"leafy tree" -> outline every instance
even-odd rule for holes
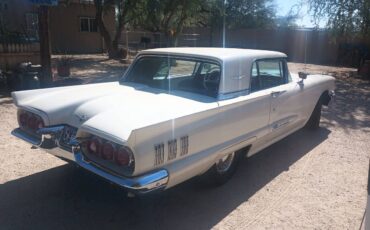
[[[164,33],[167,39],[167,46],[177,46],[177,39],[178,35],[183,31],[184,26],[194,24],[194,18],[198,16],[203,10],[204,6],[204,1],[200,0],[143,0],[142,4],[137,7],[135,14],[136,16],[134,22],[131,24],[135,27],[139,27],[153,32],[160,32]]]
[[[275,26],[274,19],[275,13],[272,4],[273,0],[185,0],[143,0],[146,2],[137,9],[137,17],[132,25],[155,32],[161,32],[165,34],[167,38],[167,45],[172,46],[177,44],[177,38],[185,26],[190,26],[195,25],[205,27],[210,27],[212,31],[216,29],[222,30],[225,22],[226,28],[232,29],[237,28],[263,28]]]
[[[202,19],[203,22],[207,22],[204,24],[211,29],[210,43],[213,44],[213,31],[222,31],[225,29],[257,28],[270,28],[275,26],[275,12],[273,4],[272,5],[273,0],[206,0],[208,9],[208,12],[201,14],[207,19]]]
[[[105,45],[108,51],[108,56],[111,58],[122,56],[118,48],[118,44],[125,26],[128,23],[132,20],[133,16],[130,12],[136,8],[136,6],[141,2],[134,0],[93,0],[96,8],[96,22],[99,29],[100,34],[104,39]],[[109,32],[104,22],[104,13],[109,10],[112,10],[113,7],[115,11],[115,17],[116,25],[115,32],[112,36]]]
[[[295,4],[297,5],[293,5],[290,10],[286,15],[281,17],[277,17],[275,20],[276,26],[282,28],[297,28],[298,26],[296,22],[300,17],[300,13],[302,6],[302,4]]]
[[[226,1],[222,0],[207,0],[210,9],[209,22],[210,26],[215,26],[222,27],[225,19],[225,27],[229,29],[244,28],[264,28],[273,27],[274,25],[275,10],[272,4],[273,0],[230,0]]]
[[[369,37],[370,31],[370,0],[325,0],[327,1],[319,0],[308,0],[310,10],[313,14],[315,20],[317,25],[322,19],[327,19],[327,26],[332,29],[335,34],[340,35],[347,35],[360,34],[366,37]]]

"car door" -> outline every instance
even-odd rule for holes
[[[271,96],[269,91],[265,90],[259,90],[256,84],[258,75],[256,65],[254,64],[251,71],[251,77],[250,81],[251,87],[251,93],[226,100],[219,101],[219,111],[218,115],[220,119],[219,125],[220,129],[218,135],[223,136],[224,140],[230,140],[230,138],[240,137],[244,139],[252,138],[256,138],[258,139],[263,137],[270,133],[269,121],[271,104]]]
[[[284,136],[294,130],[303,123],[301,114],[303,104],[301,99],[302,91],[297,83],[290,80],[289,74],[285,59],[269,59],[265,60],[261,60],[257,62],[259,82],[261,89],[268,90],[270,91],[271,103],[269,124],[271,132],[269,136],[271,140]]]

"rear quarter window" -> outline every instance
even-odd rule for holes
[[[258,60],[253,63],[251,71],[251,92],[257,91],[270,88],[284,84],[288,82],[287,75],[286,61],[284,59],[268,59],[264,60]]]

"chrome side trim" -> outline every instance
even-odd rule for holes
[[[102,177],[107,180],[120,186],[121,187],[128,189],[132,191],[140,194],[144,194],[156,190],[164,189],[168,183],[169,177],[168,172],[164,169],[147,174],[138,177],[128,178],[114,175],[103,170],[90,162],[84,160],[83,154],[79,151],[74,154],[75,158],[75,162],[81,167],[97,175]]]
[[[248,89],[243,89],[245,90],[235,91],[236,92],[220,93],[218,95],[218,100],[225,100],[235,98],[240,96],[244,96],[249,94],[250,92],[250,90]]]

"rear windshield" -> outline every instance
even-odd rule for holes
[[[173,57],[147,56],[149,57],[142,57],[136,61],[130,71],[123,80],[123,82],[130,82],[143,84],[150,87],[162,89],[170,91],[171,90],[179,90],[215,97],[217,96],[221,73],[221,69],[219,64],[208,60],[197,60]]]

